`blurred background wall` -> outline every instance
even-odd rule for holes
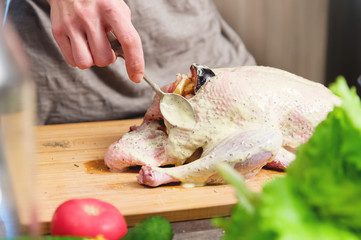
[[[341,75],[345,76],[350,85],[357,86],[358,95],[361,96],[361,87],[357,80],[360,79],[361,73],[361,0],[330,0],[329,9],[328,41],[326,72],[326,84],[333,82],[336,76]]]
[[[325,83],[325,66],[327,31],[328,0],[214,0],[222,15],[231,26],[237,31],[244,41],[250,51],[256,59],[258,65],[262,65],[271,66],[286,70],[317,82]]]
[[[344,75],[352,85],[356,85],[356,75],[361,75],[361,0],[214,0],[222,15],[242,38],[250,52],[255,56],[258,65],[264,65],[271,66],[286,70],[314,81],[327,84],[333,81],[337,75]]]

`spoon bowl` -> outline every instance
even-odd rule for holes
[[[192,129],[196,123],[194,110],[191,104],[187,99],[180,95],[175,93],[166,93],[161,90],[158,85],[151,81],[144,75],[143,79],[148,83],[160,98],[160,110],[165,120],[172,126],[181,128],[186,129]]]
[[[161,90],[159,86],[152,81],[148,79],[144,73],[143,79],[147,82],[160,98],[160,110],[166,122],[175,127],[186,129],[193,129],[196,123],[196,119],[194,110],[191,104],[187,99],[182,96],[178,94],[172,93],[166,93]],[[115,35],[111,31],[107,33],[108,40],[117,57],[120,57],[124,59],[124,54],[121,45]]]

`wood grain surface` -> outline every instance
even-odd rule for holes
[[[66,200],[76,198],[97,198],[108,202],[116,206],[124,215],[129,226],[133,226],[146,217],[154,215],[159,215],[165,217],[171,222],[215,217],[229,215],[230,211],[236,200],[231,185],[206,186],[190,188],[185,188],[179,185],[170,185],[153,188],[146,187],[138,184],[136,178],[139,169],[135,168],[122,173],[113,173],[108,170],[103,161],[104,154],[108,146],[129,130],[130,126],[141,123],[140,119],[130,120],[55,125],[40,126],[36,128],[37,138],[37,159],[36,163],[37,175],[37,185],[39,218],[41,225],[41,232],[46,234],[49,230],[49,224],[56,207]],[[255,191],[260,191],[263,184],[273,178],[283,173],[269,170],[263,170],[247,182],[249,188]]]

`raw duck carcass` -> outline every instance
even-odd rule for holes
[[[105,163],[111,170],[122,171],[131,166],[142,165],[138,178],[138,183],[150,186],[157,186],[173,182],[198,185],[222,183],[222,179],[216,174],[216,167],[218,163],[225,162],[237,169],[245,178],[249,178],[258,172],[264,166],[276,169],[286,169],[294,158],[297,147],[308,140],[315,128],[327,115],[334,105],[340,105],[340,99],[334,95],[323,85],[305,79],[285,71],[269,67],[255,66],[247,66],[224,69],[210,69],[204,66],[193,64],[188,75],[178,74],[175,82],[162,88],[166,92],[175,92],[188,98],[194,109],[196,116],[196,123],[193,128],[186,129],[175,126],[171,126],[164,120],[159,107],[159,99],[156,95],[152,104],[145,115],[144,120],[140,126],[131,128],[130,132],[124,135],[109,147],[105,155]],[[165,165],[172,165],[167,167],[159,167]]]

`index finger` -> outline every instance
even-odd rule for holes
[[[118,39],[121,44],[123,49],[125,62],[127,70],[128,75],[131,80],[136,83],[140,82],[143,76],[144,72],[144,61],[143,50],[141,40],[139,35],[131,22],[130,15],[124,14],[114,16],[108,16],[112,18],[107,21],[111,26],[115,35]]]

